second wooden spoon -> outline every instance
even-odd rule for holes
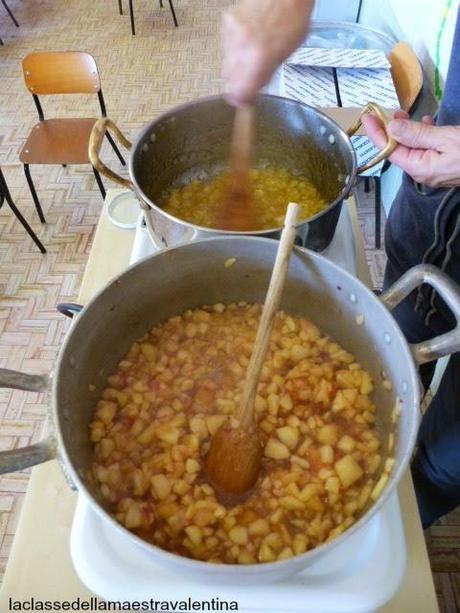
[[[216,223],[219,229],[234,231],[245,231],[257,229],[256,216],[252,206],[252,201],[249,172],[252,165],[254,132],[254,108],[251,104],[236,109],[233,129],[230,158],[229,188],[221,207],[218,212]]]

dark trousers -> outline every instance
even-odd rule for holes
[[[388,259],[385,282],[387,286],[396,280],[409,268],[425,260],[443,269],[453,280],[460,284],[460,238],[454,234],[460,212],[460,188],[456,190],[443,205],[444,198],[449,197],[447,188],[431,189],[423,187],[423,198],[411,179],[405,174],[401,189],[392,207],[386,229],[386,248]],[[460,504],[460,353],[451,357],[437,392],[422,421],[418,438],[418,448],[412,464],[412,472],[420,512],[424,528]],[[424,315],[417,315],[414,311],[415,301],[413,296],[405,300],[395,312],[396,319],[410,342],[418,342],[447,331],[454,323],[448,309],[438,300],[436,315],[425,325],[426,308]],[[437,118],[437,125],[460,125],[460,18],[458,18],[451,53],[449,69]],[[427,364],[420,369],[423,383],[428,386],[434,370],[434,364]],[[437,217],[437,226],[435,220],[438,209],[443,213]]]
[[[419,510],[424,528],[429,527],[434,521],[460,505],[460,353],[451,356],[437,391],[422,420],[418,436],[418,444],[411,468]],[[408,298],[392,312],[409,343],[420,342],[446,331],[451,327],[439,313],[435,316],[427,328],[422,317],[414,311],[415,301],[413,296]],[[425,390],[429,387],[436,365],[434,361],[420,367],[420,373]],[[402,274],[390,259],[385,272],[385,287],[389,286]],[[389,252],[393,245],[388,244]],[[387,235],[387,241],[392,239]]]

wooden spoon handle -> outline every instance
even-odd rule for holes
[[[274,266],[259,324],[253,350],[246,374],[241,401],[235,415],[243,428],[249,427],[253,421],[253,414],[256,392],[263,364],[265,360],[269,344],[270,336],[275,316],[279,306],[296,234],[295,226],[300,208],[298,204],[290,203],[288,206]]]
[[[236,109],[234,123],[231,146],[230,165],[232,174],[235,178],[242,175],[245,176],[247,175],[251,166],[252,158],[252,148],[254,133],[254,118],[255,114],[253,105],[245,105]]]

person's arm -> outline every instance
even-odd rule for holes
[[[435,126],[431,117],[425,116],[421,122],[411,121],[408,115],[402,111],[398,111],[389,125],[390,134],[400,143],[391,156],[390,161],[398,166],[416,181],[431,187],[453,187],[460,186],[460,126]],[[383,148],[386,142],[386,137],[380,121],[374,115],[364,115],[363,121],[367,134],[377,147]]]
[[[224,13],[222,26],[223,68],[226,96],[229,102],[235,105],[239,105],[252,102],[260,89],[267,83],[276,69],[300,44],[308,31],[310,17],[314,4],[314,0],[241,0],[238,4]]]

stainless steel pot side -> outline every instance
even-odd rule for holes
[[[149,233],[157,247],[162,248],[192,240],[230,233],[191,224],[163,211],[169,190],[185,185],[193,179],[206,179],[225,169],[228,163],[234,112],[221,95],[202,99],[174,108],[146,126],[132,145],[109,118],[100,119],[94,126],[89,146],[89,154],[92,164],[100,173],[135,192],[144,210]],[[309,178],[329,204],[325,209],[297,226],[298,243],[316,251],[322,251],[328,246],[334,234],[343,202],[354,186],[357,174],[371,167],[390,155],[396,144],[390,136],[386,148],[368,164],[357,170],[355,153],[349,136],[358,130],[360,121],[346,133],[336,122],[314,108],[296,101],[276,96],[260,95],[256,105],[256,138],[255,167],[270,165],[284,168]],[[107,129],[111,130],[124,146],[131,150],[129,165],[130,180],[121,177],[105,166],[98,155]],[[282,228],[233,234],[256,235],[278,238]],[[386,116],[377,105],[371,103],[361,111],[376,113],[386,126]]]
[[[402,410],[397,429],[394,471],[381,497],[356,524],[335,540],[289,560],[248,566],[220,565],[188,559],[164,551],[140,539],[113,520],[98,493],[89,488],[85,478],[93,457],[88,428],[94,408],[110,375],[131,344],[153,326],[189,308],[218,302],[229,303],[237,301],[263,302],[276,253],[277,242],[266,238],[226,236],[190,243],[163,251],[134,265],[96,295],[76,319],[60,352],[52,379],[0,369],[0,385],[35,391],[49,389],[55,434],[39,445],[0,453],[0,473],[17,470],[58,456],[68,476],[96,512],[139,548],[139,564],[145,556],[202,580],[250,582],[270,581],[294,574],[337,546],[369,520],[394,491],[409,462],[415,441],[419,419],[420,389],[417,365],[460,350],[460,289],[433,266],[423,265],[413,268],[379,299],[358,280],[319,254],[296,247],[292,257],[281,307],[290,313],[307,317],[356,356],[370,370],[375,382],[374,399],[377,405],[377,423],[385,452],[391,425],[391,414],[397,399],[401,401]],[[409,346],[390,312],[401,300],[422,283],[428,283],[437,290],[455,314],[457,325],[453,331],[418,345]],[[231,257],[237,257],[236,264],[226,269],[223,263]],[[390,391],[383,383],[383,371],[393,387]]]

